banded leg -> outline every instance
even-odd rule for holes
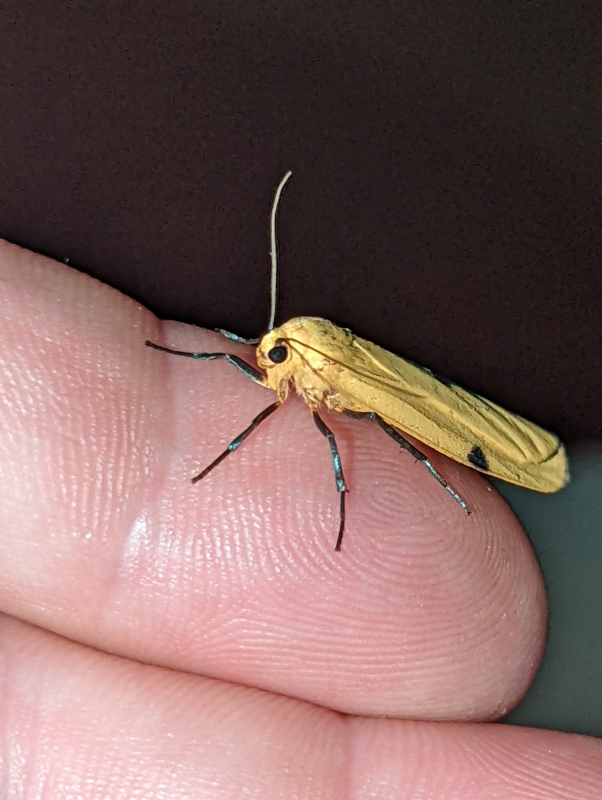
[[[255,417],[247,428],[233,440],[223,452],[207,467],[199,474],[190,480],[194,484],[201,480],[223,461],[230,453],[234,452],[257,427],[276,410],[280,407],[281,401],[276,401],[261,412]]]
[[[431,474],[446,490],[463,509],[467,515],[471,515],[471,511],[466,503],[454,490],[434,467],[427,457],[402,436],[399,432],[374,412],[344,412],[349,416],[357,418],[365,418],[375,421],[387,435],[391,438],[403,449],[407,450],[416,460],[421,461]]]
[[[237,342],[245,344],[256,345],[260,342],[260,337],[248,338],[243,337],[231,332],[224,329],[218,328],[216,332],[228,339]]]
[[[238,356],[226,353],[216,353],[192,352],[175,350],[159,345],[147,340],[145,345],[159,351],[183,357],[206,361],[222,359],[226,361],[235,367],[246,376],[260,385],[266,387],[265,378],[261,373]]]
[[[340,522],[337,540],[335,547],[335,551],[340,551],[344,532],[345,516],[345,496],[348,490],[343,473],[340,455],[334,433],[327,426],[316,411],[312,411],[313,418],[318,429],[329,443],[335,476],[337,490],[340,496]]]

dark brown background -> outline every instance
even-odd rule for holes
[[[281,285],[280,321],[294,314],[322,315],[468,386],[562,434],[569,442],[601,436],[602,256],[601,40],[597,5],[525,2],[318,2],[298,4],[167,0],[160,2],[6,2],[0,25],[0,160],[0,236],[69,262],[140,300],[161,316],[257,335],[265,325],[267,310],[268,213],[274,188],[287,168],[295,172],[283,198],[279,222]]]
[[[161,316],[257,335],[267,320],[268,215],[274,189],[287,168],[295,171],[280,208],[281,320],[295,314],[322,315],[458,381],[559,432],[571,447],[573,483],[553,498],[504,487],[534,540],[547,582],[551,617],[549,648],[537,682],[510,720],[602,735],[601,661],[602,477],[602,376],[599,367],[602,350],[602,28],[598,3],[339,0],[296,3],[175,0],[62,4],[52,0],[5,0],[0,13],[0,236],[72,264],[135,297]]]

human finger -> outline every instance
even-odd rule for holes
[[[550,800],[597,800],[602,779],[602,742],[587,737],[485,723],[438,723],[345,716],[301,701],[242,686],[155,667],[94,650],[7,617],[0,616],[0,783],[8,794],[26,800],[42,797],[61,798],[136,797],[172,799],[187,797],[280,799],[409,800],[428,797],[434,800],[503,798],[507,800],[541,797]]]
[[[71,269],[5,244],[2,249],[3,318],[0,324],[4,368],[2,383],[3,491],[0,601],[4,610],[85,643],[145,661],[270,689],[349,712],[443,719],[489,719],[503,714],[523,695],[541,658],[545,633],[545,596],[536,561],[521,528],[503,501],[479,475],[433,453],[432,460],[474,511],[468,518],[431,476],[373,425],[332,414],[324,415],[337,437],[349,487],[346,536],[341,553],[334,552],[339,510],[328,448],[301,402],[290,400],[202,482],[193,486],[189,479],[212,461],[273,397],[225,363],[195,363],[145,348],[146,338],[183,350],[230,350],[252,360],[252,351],[207,332],[173,323],[162,324],[135,302]]]

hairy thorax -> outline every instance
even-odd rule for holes
[[[333,386],[334,380],[348,352],[353,336],[348,330],[340,328],[325,319],[311,317],[298,317],[290,320],[267,334],[261,339],[256,352],[258,366],[266,371],[266,384],[277,393],[280,400],[286,399],[291,385],[299,396],[313,409],[323,405],[334,411],[356,410],[352,400],[341,395]],[[286,348],[286,358],[280,363],[274,363],[270,357],[275,348]]]

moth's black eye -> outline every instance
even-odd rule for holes
[[[272,362],[277,363],[281,363],[285,361],[288,355],[287,348],[281,345],[272,348],[268,353],[268,357]]]

